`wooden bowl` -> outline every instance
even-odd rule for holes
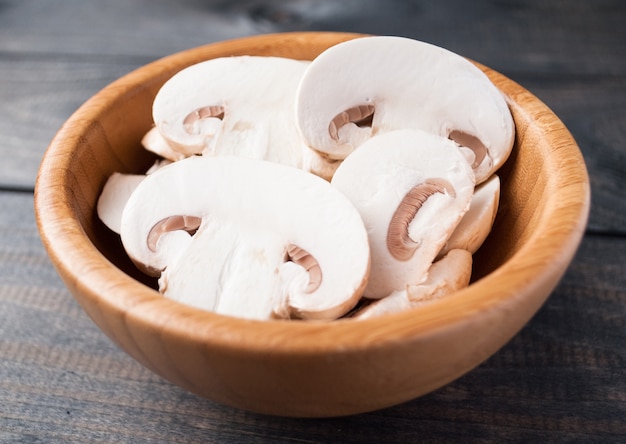
[[[151,103],[159,87],[180,68],[211,58],[232,55],[271,55],[310,60],[329,46],[358,35],[338,33],[289,33],[250,37],[208,45],[169,56],[126,75],[91,98],[62,126],[43,158],[36,186],[35,209],[40,233],[51,260],[70,291],[101,330],[131,356],[162,377],[187,390],[220,403],[266,414],[309,417],[346,415],[378,409],[407,401],[443,386],[477,366],[510,340],[542,305],[566,270],[582,237],[589,211],[589,184],[585,164],[576,143],[560,120],[538,99],[516,83],[487,68],[481,67],[506,96],[516,122],[517,136],[513,154],[500,172],[502,183],[501,204],[492,234],[476,255],[472,285],[447,298],[410,311],[364,321],[342,320],[330,323],[243,320],[193,309],[162,297],[128,260],[116,235],[106,230],[95,214],[96,202],[107,178],[113,171],[142,173],[154,159],[140,147],[140,139],[151,126]]]

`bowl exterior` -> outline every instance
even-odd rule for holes
[[[42,240],[53,263],[70,291],[101,330],[139,362],[168,380],[192,392],[221,403],[266,414],[307,417],[334,416],[365,412],[404,402],[441,387],[483,362],[518,332],[549,296],[570,263],[583,235],[589,211],[589,180],[579,148],[563,124],[544,104],[518,84],[485,67],[480,66],[503,92],[514,116],[517,132],[513,153],[501,171],[502,187],[501,204],[491,236],[476,255],[473,285],[445,299],[411,311],[364,321],[344,320],[331,323],[274,321],[268,322],[247,321],[195,310],[164,298],[152,288],[155,284],[140,275],[124,254],[118,239],[104,227],[95,214],[96,201],[108,176],[113,172],[142,172],[154,159],[139,146],[142,135],[151,127],[151,103],[161,84],[183,67],[214,57],[248,54],[310,59],[334,44],[360,35],[340,33],[287,33],[251,37],[213,44],[172,55],[137,70],[107,87],[83,105],[58,132],[44,157],[36,184],[35,211]]]

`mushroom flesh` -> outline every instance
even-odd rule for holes
[[[362,143],[379,134],[398,129],[420,129],[454,141],[470,152],[477,183],[486,179],[503,164],[510,152],[514,141],[514,126],[512,117],[504,97],[483,72],[468,60],[452,52],[430,44],[407,38],[390,36],[373,36],[350,40],[330,47],[313,60],[302,77],[298,90],[296,102],[297,124],[308,145],[334,159],[343,159]]]
[[[372,257],[372,266],[369,282],[364,295],[370,298],[381,298],[408,285],[421,284],[427,277],[428,269],[469,207],[474,190],[474,176],[472,170],[461,153],[452,141],[418,130],[398,130],[371,138],[344,160],[335,173],[331,183],[351,200],[360,213],[368,232]]]
[[[159,90],[153,103],[153,119],[158,130],[172,148],[186,156],[195,154],[216,155],[236,155],[272,161],[298,167],[302,164],[302,151],[305,147],[298,132],[293,111],[296,90],[302,75],[309,62],[277,57],[249,56],[237,56],[212,59],[189,66],[171,77]]]
[[[357,319],[366,319],[386,314],[395,313],[424,305],[431,301],[443,298],[467,286],[470,282],[473,258],[470,252],[460,249],[455,249],[449,251],[444,257],[433,263],[429,269],[427,280],[421,284],[408,286],[402,290],[395,291],[384,298],[374,301],[353,313],[351,317]]]
[[[495,220],[499,205],[500,191],[500,178],[496,175],[492,175],[488,180],[476,186],[469,208],[439,254],[438,256],[442,257],[449,251],[455,249],[463,249],[468,251],[473,254],[479,249],[490,233]]]
[[[146,178],[130,197],[122,215],[121,238],[128,255],[141,268],[159,276],[164,295],[191,305],[224,314],[259,319],[281,318],[334,319],[349,311],[360,299],[369,274],[370,258],[367,234],[358,212],[346,197],[323,179],[298,169],[270,162],[231,156],[193,156],[164,167]]]

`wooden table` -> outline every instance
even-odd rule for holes
[[[106,0],[4,0],[0,7],[0,442],[14,442],[438,442],[626,442],[626,94],[626,3],[621,0],[578,1],[522,0],[514,2],[443,0],[432,2],[403,0],[331,1],[222,1]],[[114,346],[87,317],[61,283],[41,246],[33,215],[33,186],[39,162],[50,139],[68,116],[99,88],[139,66],[176,51],[215,41],[253,34],[291,30],[333,30],[402,35],[435,43],[486,64],[521,83],[548,104],[572,131],[585,157],[592,183],[592,211],[584,240],[566,276],[538,314],[509,344],[478,368],[444,388],[403,405],[354,417],[308,420],[268,417],[231,409],[191,395],[153,375]]]

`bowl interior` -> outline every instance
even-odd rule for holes
[[[211,46],[188,51],[168,58],[170,63],[159,62],[134,73],[115,96],[107,100],[105,107],[97,110],[93,121],[87,125],[75,149],[68,169],[74,173],[68,177],[68,188],[72,193],[72,210],[89,239],[106,258],[126,273],[149,286],[156,288],[156,281],[137,271],[125,253],[118,236],[106,228],[94,212],[97,199],[107,179],[113,172],[132,173],[143,173],[156,158],[141,147],[140,140],[152,125],[151,110],[153,99],[161,85],[176,72],[184,67],[210,58],[232,55],[267,55],[311,59],[328,46],[355,35],[329,35],[326,39],[311,41],[295,38],[287,44],[275,47],[253,46],[242,49],[224,45],[218,48]],[[555,193],[544,163],[535,160],[549,157],[550,141],[541,134],[542,129],[534,127],[533,118],[514,102],[515,98],[507,95],[517,129],[517,136],[511,156],[498,173],[502,181],[501,204],[492,232],[483,246],[476,254],[472,282],[482,278],[497,268],[516,253],[535,230],[537,218],[542,217],[547,200],[543,198],[544,192]],[[481,67],[506,94],[519,94],[517,85],[482,65]],[[93,106],[98,107],[101,103],[96,101]]]
[[[235,55],[270,55],[310,60],[331,45],[361,35],[341,33],[290,33],[278,35],[234,40],[189,50],[167,57],[137,70],[114,83],[85,104],[55,138],[58,146],[50,149],[67,155],[62,166],[62,175],[54,179],[65,199],[71,213],[64,215],[76,219],[91,244],[113,264],[128,275],[155,289],[156,281],[139,272],[126,256],[118,236],[107,229],[97,216],[95,210],[98,197],[107,179],[114,172],[143,173],[156,158],[140,146],[141,138],[152,125],[151,109],[153,99],[161,85],[182,68],[210,58]],[[498,173],[501,179],[500,207],[492,230],[487,240],[475,255],[472,283],[478,281],[502,266],[524,247],[550,217],[563,184],[559,177],[563,156],[580,166],[575,183],[586,186],[586,172],[576,144],[562,124],[543,103],[519,85],[487,67],[477,64],[503,93],[508,101],[516,126],[516,137],[512,154]],[[569,221],[584,224],[585,193],[580,197],[581,217]],[[555,151],[555,144],[562,145],[570,150]]]

